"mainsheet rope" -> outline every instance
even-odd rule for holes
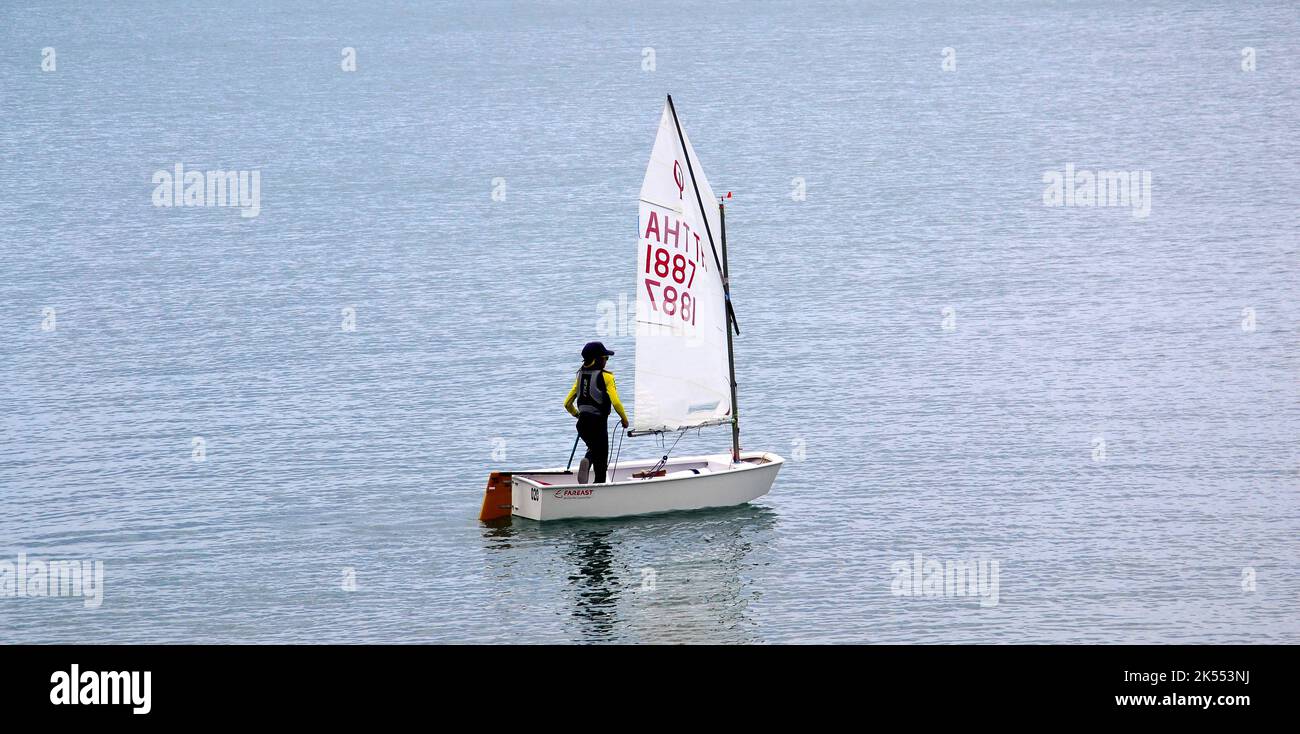
[[[616,423],[611,432],[611,437],[609,445],[613,446],[613,433],[618,431],[618,448],[614,455],[613,465],[608,474],[607,481],[612,484],[616,481],[615,474],[617,467],[619,455],[621,452],[621,444],[626,431],[620,431],[621,424]],[[609,458],[607,452],[607,464]]]

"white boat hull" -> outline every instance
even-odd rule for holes
[[[602,484],[578,484],[576,473],[560,469],[511,472],[511,514],[538,521],[579,518],[608,518],[739,505],[760,497],[769,491],[784,460],[771,452],[742,452],[740,464],[731,464],[731,453],[674,458],[665,465],[667,476],[635,479],[634,474],[645,472],[657,464],[658,460],[623,461],[618,464],[609,482]]]

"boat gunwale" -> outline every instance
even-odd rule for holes
[[[512,481],[517,481],[543,489],[574,486],[593,488],[605,488],[639,486],[644,486],[649,482],[659,483],[675,481],[683,481],[712,476],[721,476],[763,468],[783,465],[785,458],[772,452],[756,451],[749,458],[768,458],[764,463],[756,464],[745,461],[745,452],[742,452],[742,466],[734,466],[724,471],[693,475],[672,477],[666,476],[631,479],[600,484],[595,483],[568,485],[551,485],[539,483],[521,475],[563,475],[576,473],[568,470],[543,470],[510,472]],[[675,462],[686,462],[720,456],[731,457],[728,453],[679,457]],[[658,463],[659,460],[635,460],[632,465]]]

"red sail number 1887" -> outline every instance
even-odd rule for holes
[[[660,280],[644,279],[652,308],[669,316],[680,314],[683,320],[695,325],[695,313],[694,302],[689,291],[695,276],[696,264],[681,254],[671,254],[667,249],[647,244],[645,270],[647,275],[653,274],[661,279],[671,277],[676,286],[671,284],[665,285]],[[656,300],[656,289],[660,289],[660,298]]]

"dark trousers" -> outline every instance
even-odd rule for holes
[[[606,481],[608,454],[608,440],[609,436],[606,417],[588,413],[581,413],[577,422],[577,430],[587,449],[585,456],[590,462],[595,471],[595,483],[602,483]]]

